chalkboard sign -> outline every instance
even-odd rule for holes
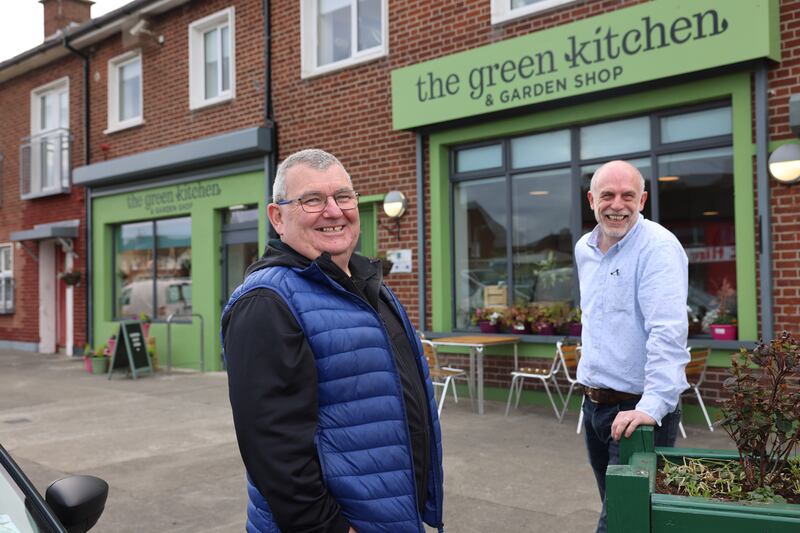
[[[129,371],[133,379],[137,379],[137,372],[152,372],[152,368],[146,346],[146,342],[141,322],[137,321],[123,321],[120,325],[114,352],[109,367],[109,372],[108,377],[110,380],[115,370],[124,369]]]

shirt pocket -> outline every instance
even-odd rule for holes
[[[628,276],[622,274],[615,270],[615,274],[610,276],[606,286],[606,295],[608,308],[612,311],[631,311],[634,306],[635,300],[633,280]]]

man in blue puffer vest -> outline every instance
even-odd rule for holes
[[[244,283],[235,290],[222,314],[222,341],[227,365],[230,398],[239,447],[248,475],[247,531],[277,533],[425,533],[423,522],[442,531],[442,499],[441,432],[430,378],[419,340],[402,305],[382,281],[381,263],[353,254],[360,232],[357,194],[343,165],[332,155],[320,150],[304,150],[287,157],[277,169],[268,216],[280,239],[271,241],[263,257],[249,268]]]

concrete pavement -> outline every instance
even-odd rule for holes
[[[244,529],[246,499],[243,468],[234,436],[225,373],[160,373],[134,380],[86,374],[82,361],[59,356],[0,350],[0,440],[42,492],[54,480],[66,474],[94,474],[106,480],[111,488],[105,512],[92,532],[102,533],[165,532],[238,532]],[[503,417],[504,404],[488,401],[483,417],[470,411],[468,397],[456,404],[448,397],[442,418],[445,465],[445,525],[448,533],[523,532],[593,532],[600,506],[591,470],[586,460],[581,436],[575,434],[575,413],[559,425],[548,407],[522,407],[509,417]],[[687,427],[688,440],[679,439],[678,446],[732,448],[729,438],[722,432],[711,433],[700,427]]]

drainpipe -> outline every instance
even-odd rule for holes
[[[277,166],[277,125],[274,119],[272,99],[271,68],[271,19],[270,0],[263,0],[264,36],[264,127],[272,129],[271,137],[272,145],[268,154],[265,159],[265,202],[270,202],[273,182]],[[271,224],[267,223],[267,239],[278,238],[277,233]]]
[[[419,327],[419,331],[425,331],[426,319],[426,272],[425,239],[425,200],[424,191],[423,148],[422,133],[416,132],[416,172],[417,206],[417,250],[419,270],[418,279]]]
[[[760,295],[761,313],[761,338],[768,341],[774,336],[772,280],[772,251],[770,193],[768,169],[768,116],[767,107],[768,91],[767,68],[764,63],[759,63],[756,68],[754,89],[755,95],[756,160],[757,176],[757,201],[760,233],[759,246]]]
[[[94,344],[93,336],[92,311],[92,281],[91,258],[91,189],[86,187],[84,193],[84,203],[87,215],[84,231],[86,247],[85,258],[86,308],[86,323],[87,343]],[[79,57],[83,60],[83,134],[84,156],[84,165],[88,165],[92,162],[89,142],[90,136],[90,71],[89,56],[72,47],[65,36],[62,43],[65,48]]]

